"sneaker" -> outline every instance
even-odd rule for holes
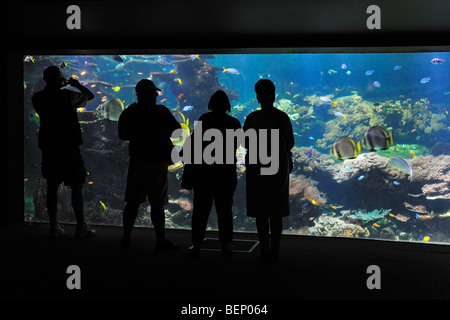
[[[65,235],[65,230],[58,224],[54,225],[50,225],[49,234],[47,235],[51,238],[56,238]]]
[[[157,242],[155,247],[155,251],[160,252],[175,251],[179,249],[181,247],[177,244],[175,244],[168,240],[163,241],[165,242]]]
[[[75,238],[85,238],[92,237],[96,235],[96,230],[95,230],[91,228],[85,223],[82,227],[77,226],[76,229],[75,234]]]

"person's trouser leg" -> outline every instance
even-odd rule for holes
[[[281,217],[277,218],[270,218],[271,243],[271,245],[270,252],[273,258],[277,259],[279,255],[280,243],[281,238],[282,234],[282,226],[283,226]]]
[[[192,229],[192,240],[194,247],[200,247],[204,239],[206,231],[207,224],[211,209],[213,201],[212,194],[205,190],[198,188],[194,190],[194,203],[192,219],[191,223]]]
[[[77,223],[78,228],[79,227],[83,227],[85,222],[84,217],[84,204],[82,188],[83,187],[83,184],[73,185],[71,187],[72,191],[71,200],[72,206],[74,210]]]
[[[232,242],[233,226],[233,214],[232,209],[234,190],[226,190],[219,192],[214,198],[215,205],[218,219],[219,235],[219,239],[222,243],[222,245],[225,249]]]
[[[260,257],[264,258],[268,256],[269,254],[269,219],[266,217],[257,217],[256,219],[256,223],[257,231],[260,243]]]
[[[129,239],[137,216],[140,203],[127,202],[123,211],[123,225],[124,233],[123,238],[125,239]]]
[[[57,224],[57,193],[59,185],[59,183],[49,180],[47,180],[47,191],[46,198],[47,210],[48,212],[50,225],[54,225],[53,226]]]
[[[160,203],[150,203],[151,205],[151,214],[150,212],[151,219],[155,232],[156,238],[156,242],[159,243],[164,243],[165,241],[165,217],[164,206]]]

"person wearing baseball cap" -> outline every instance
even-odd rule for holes
[[[153,81],[146,79],[141,79],[135,87],[137,101],[126,108],[121,114],[118,125],[119,139],[129,141],[129,163],[125,196],[126,204],[123,213],[123,224],[124,232],[121,244],[125,246],[131,245],[131,234],[140,204],[148,198],[151,209],[150,213],[156,236],[156,242],[155,251],[160,252],[179,249],[178,245],[174,244],[165,238],[165,220],[164,205],[168,205],[168,165],[172,164],[170,156],[173,146],[170,138],[173,131],[182,128],[167,107],[157,104],[158,92],[162,90],[157,88]]]

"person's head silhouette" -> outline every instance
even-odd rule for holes
[[[62,87],[63,85],[63,81],[64,79],[58,66],[49,66],[44,70],[43,74],[43,78],[47,85],[47,86],[54,87]]]
[[[136,93],[138,101],[138,102],[145,103],[151,103],[155,104],[158,96],[158,91],[161,91],[161,89],[157,88],[155,84],[151,80],[147,79],[141,79],[137,84],[135,88]]]
[[[255,88],[254,88],[256,93],[258,102],[262,105],[260,106],[272,104],[275,100],[275,87],[274,83],[270,80],[266,79],[261,79],[255,84]]]
[[[228,97],[224,91],[220,90],[217,90],[211,97],[208,104],[208,110],[210,110],[214,112],[221,112],[226,113],[231,111],[231,105]]]

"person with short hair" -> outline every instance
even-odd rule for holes
[[[273,82],[267,79],[261,79],[255,85],[256,97],[262,108],[247,115],[243,130],[255,130],[258,134],[258,143],[246,144],[248,150],[246,160],[246,186],[247,216],[256,218],[256,224],[260,245],[260,254],[258,259],[262,261],[269,261],[278,260],[279,256],[280,243],[283,227],[282,218],[289,215],[289,174],[292,169],[292,159],[291,150],[295,144],[291,121],[287,114],[273,106],[275,99],[275,86]],[[272,135],[278,129],[278,171],[272,175],[261,175],[261,168],[268,166],[259,162],[255,164],[249,163],[248,154],[261,151],[255,149],[260,148],[259,133],[261,129],[266,129]],[[267,144],[268,154],[272,154],[270,143],[271,138],[267,138]]]
[[[157,100],[159,88],[149,79],[142,79],[137,84],[135,88],[138,102],[130,105],[122,112],[119,118],[118,129],[119,139],[129,141],[129,163],[125,196],[126,205],[123,211],[123,226],[124,232],[121,242],[122,246],[129,246],[131,242],[131,234],[140,204],[148,198],[151,210],[150,214],[156,237],[155,251],[160,252],[175,250],[180,247],[165,238],[165,218],[164,205],[168,205],[168,166],[171,162],[170,157],[173,145],[170,139],[174,130],[182,128],[169,109],[163,105],[157,105]]]
[[[47,182],[47,188],[46,201],[50,224],[49,236],[54,238],[64,235],[65,231],[57,222],[57,195],[58,187],[63,182],[72,189],[72,204],[75,214],[77,225],[75,235],[78,239],[93,236],[96,232],[85,223],[84,216],[84,205],[82,189],[86,175],[86,171],[79,147],[83,142],[81,128],[78,121],[77,108],[84,108],[88,100],[94,99],[94,94],[75,79],[66,80],[62,75],[58,66],[51,66],[44,69],[43,76],[47,87],[33,95],[32,100],[33,106],[40,119],[40,126],[38,136],[38,145],[42,153],[42,161],[41,168],[43,176]],[[79,92],[62,88],[67,85],[75,87]]]
[[[225,258],[231,254],[231,247],[233,228],[233,216],[232,209],[234,193],[237,185],[237,172],[235,151],[238,147],[234,141],[233,155],[234,163],[226,163],[226,148],[227,144],[226,129],[236,130],[241,128],[239,120],[227,114],[231,111],[231,106],[228,97],[224,91],[218,90],[212,95],[208,104],[208,108],[211,112],[203,113],[198,120],[201,124],[202,132],[198,132],[195,128],[190,138],[191,156],[194,160],[193,152],[196,150],[194,143],[196,134],[204,134],[207,130],[216,129],[220,131],[222,135],[223,147],[222,153],[223,157],[221,165],[217,163],[209,164],[205,163],[202,156],[202,164],[186,164],[181,186],[187,189],[193,188],[194,192],[194,203],[192,219],[192,237],[193,247],[190,252],[190,256],[196,258],[200,256],[200,251],[205,235],[208,220],[214,199],[218,219],[219,239],[221,243],[222,254]],[[201,148],[196,148],[203,152],[211,142],[203,142]],[[189,169],[193,171],[187,176],[186,174]]]

